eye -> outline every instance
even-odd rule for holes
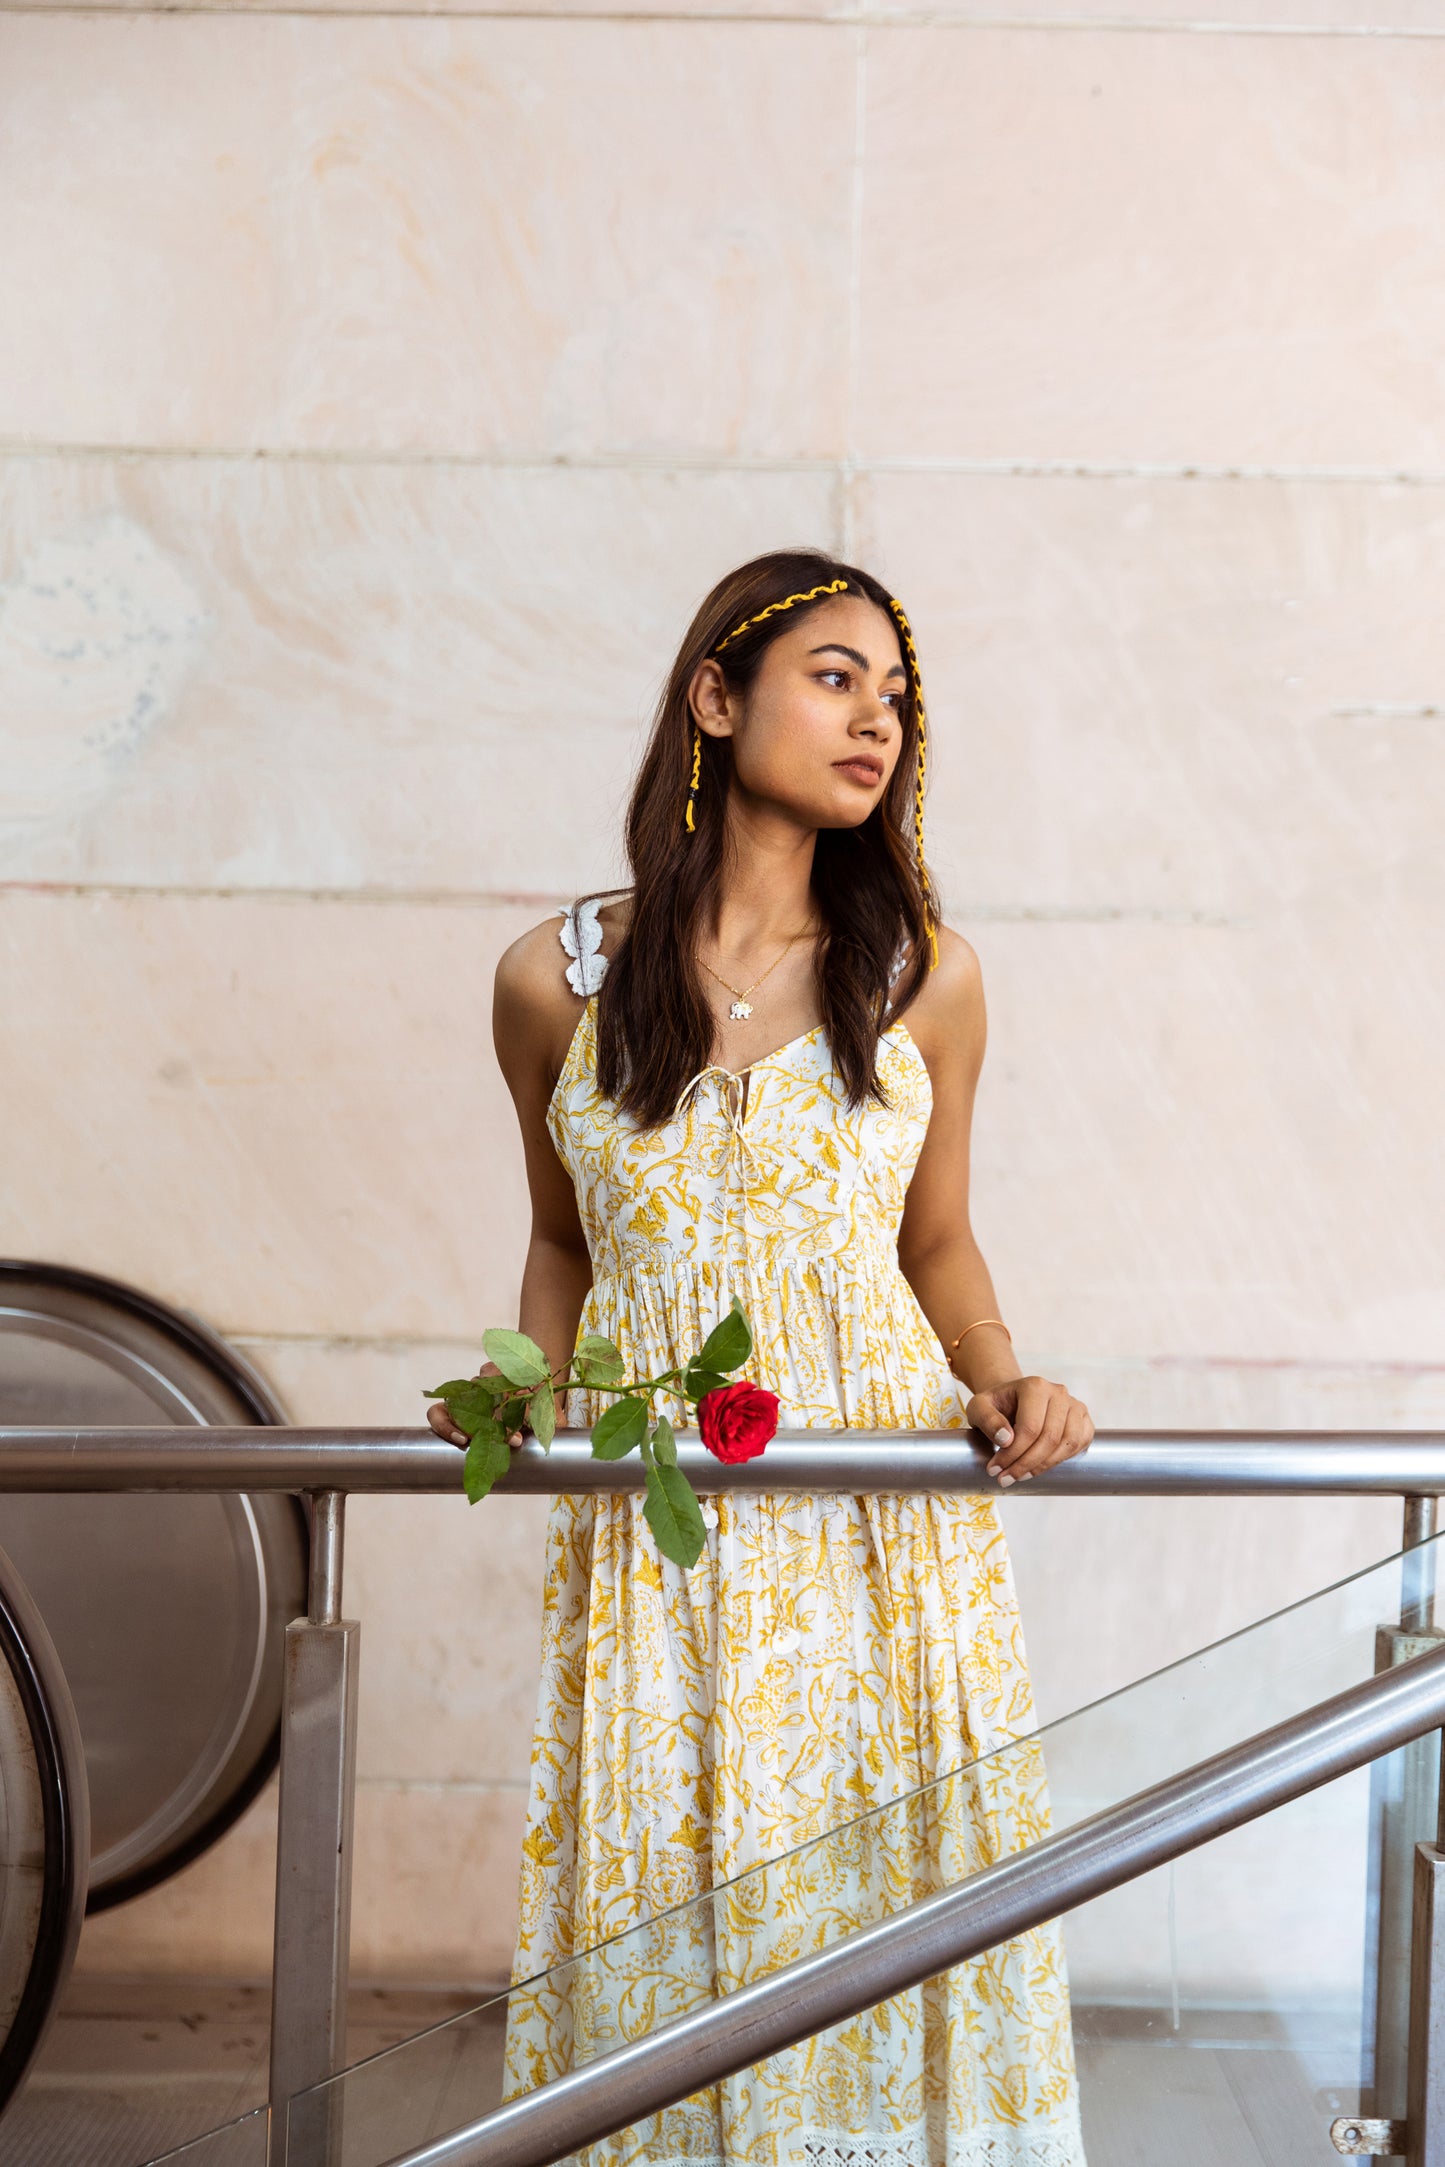
[[[846,669],[835,666],[823,670],[818,673],[820,679],[825,681],[838,680],[845,685],[850,682],[850,674]]]

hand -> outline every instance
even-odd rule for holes
[[[1035,1375],[996,1386],[971,1396],[966,1409],[968,1421],[988,1437],[994,1449],[986,1471],[997,1476],[1001,1487],[1024,1480],[1087,1450],[1095,1429],[1086,1407],[1062,1385]]]
[[[468,1436],[455,1425],[443,1401],[433,1401],[428,1410],[428,1422],[435,1432],[446,1441],[465,1451],[470,1442]],[[522,1427],[509,1433],[508,1443],[515,1451],[523,1442],[529,1426],[524,1423]],[[496,1363],[486,1362],[477,1373],[477,1377],[500,1375]]]

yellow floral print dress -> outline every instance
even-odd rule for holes
[[[542,1677],[532,1759],[516,1965],[505,2049],[509,2098],[1041,1837],[1049,1827],[1045,1782],[1008,1558],[993,1499],[960,1495],[738,1494],[702,1498],[709,1545],[691,1572],[660,1559],[635,1494],[556,1497],[547,1536]],[[548,1109],[548,1129],[573,1178],[595,1272],[579,1331],[613,1337],[633,1374],[655,1374],[691,1355],[737,1294],[756,1335],[746,1375],[779,1394],[783,1426],[965,1427],[965,1398],[898,1264],[896,1234],[932,1106],[928,1071],[902,1019],[880,1034],[879,1070],[891,1104],[849,1111],[820,1028],[751,1065],[748,1093],[720,1067],[694,1078],[670,1123],[645,1131],[600,1095],[595,1078],[595,997],[604,969],[595,904],[562,913],[569,982],[588,998]],[[1084,2167],[1062,1943],[1049,1925],[576,2155],[588,2167],[724,2167]],[[589,1426],[609,1400],[575,1390],[567,1419]],[[660,1917],[743,1874],[725,1897]]]

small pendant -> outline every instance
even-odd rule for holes
[[[729,1013],[732,1020],[746,1020],[752,1013],[751,1004],[742,998],[734,1000],[731,1005]]]

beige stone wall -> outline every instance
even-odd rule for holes
[[[0,482],[0,896],[6,1129],[0,1249],[112,1271],[204,1313],[258,1360],[300,1421],[401,1421],[515,1304],[527,1213],[518,1153],[489,1048],[489,978],[498,949],[570,892],[619,878],[614,831],[652,696],[698,594],[756,548],[808,539],[863,557],[907,600],[926,667],[937,757],[929,833],[950,913],[981,951],[993,1033],[977,1114],[977,1226],[1025,1361],[1071,1382],[1105,1426],[1445,1424],[1445,1175],[1440,1142],[1445,754],[1445,40],[1434,0],[1031,0],[831,12],[809,0],[699,8],[0,8]],[[353,1507],[348,1602],[365,1626],[356,1964],[363,1974],[486,1981],[506,1969],[535,1665],[540,1509],[416,1500]],[[1389,1548],[1391,1506],[1037,1501],[1007,1507],[1042,1705],[1057,1712]],[[102,1969],[265,1970],[271,1799],[173,1885],[94,1923],[83,1960]]]

